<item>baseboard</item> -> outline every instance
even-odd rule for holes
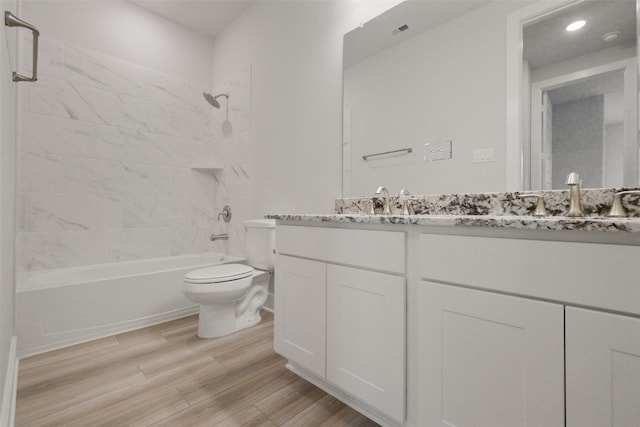
[[[151,326],[191,315],[198,313],[199,306],[197,304],[181,309],[140,318],[100,326],[92,328],[88,328],[60,333],[53,335],[40,337],[41,344],[31,346],[27,348],[21,348],[18,352],[18,357],[23,358],[98,339],[139,329]]]
[[[17,346],[17,337],[13,336],[11,340],[6,372],[5,383],[3,387],[2,401],[0,411],[0,427],[14,427],[17,389],[18,368],[19,362],[16,352]]]

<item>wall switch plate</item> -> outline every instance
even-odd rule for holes
[[[478,149],[473,151],[473,158],[472,163],[476,163],[491,162],[494,160],[494,152],[493,148],[485,148],[481,149]]]
[[[428,143],[424,144],[424,161],[432,161],[448,159],[452,158],[452,140],[439,141],[441,142]]]

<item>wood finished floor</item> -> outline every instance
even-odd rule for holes
[[[186,426],[346,426],[369,427],[377,424],[287,370],[284,359],[273,352],[273,315],[264,311],[262,323],[235,334],[215,339],[203,340],[196,337],[197,317],[193,316],[27,358],[20,361],[19,372],[16,426],[159,426],[181,427]]]

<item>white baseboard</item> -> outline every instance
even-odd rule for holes
[[[3,389],[2,400],[0,410],[0,427],[13,427],[15,420],[15,413],[17,389],[18,370],[19,362],[16,354],[17,344],[17,337],[13,336],[11,340],[6,373],[5,382]]]
[[[31,341],[37,341],[39,344],[25,347],[23,342],[22,348],[18,350],[18,357],[23,358],[66,347],[134,330],[151,326],[191,315],[198,313],[199,306],[197,304],[180,309],[125,321],[111,323],[97,327],[72,330],[46,336],[42,335],[36,336],[34,340],[30,334]],[[43,328],[36,328],[39,331]]]

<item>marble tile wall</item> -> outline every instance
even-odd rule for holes
[[[29,271],[210,251],[214,248],[208,236],[220,226],[216,216],[219,209],[213,203],[248,204],[248,166],[234,148],[226,148],[233,163],[220,174],[191,168],[196,164],[225,164],[214,157],[214,144],[225,110],[215,110],[202,98],[202,92],[211,90],[201,84],[168,75],[92,51],[42,37],[40,41],[39,79],[36,84],[21,86],[21,143],[18,162],[18,270]],[[236,144],[248,144],[249,119],[240,114],[247,111],[244,104],[237,104],[238,125],[229,141],[221,141],[219,149]],[[241,73],[230,89],[238,94],[231,99],[243,103],[249,89]],[[229,196],[232,186],[241,187],[236,197],[244,196],[247,200]],[[242,207],[234,219],[242,216]]]

